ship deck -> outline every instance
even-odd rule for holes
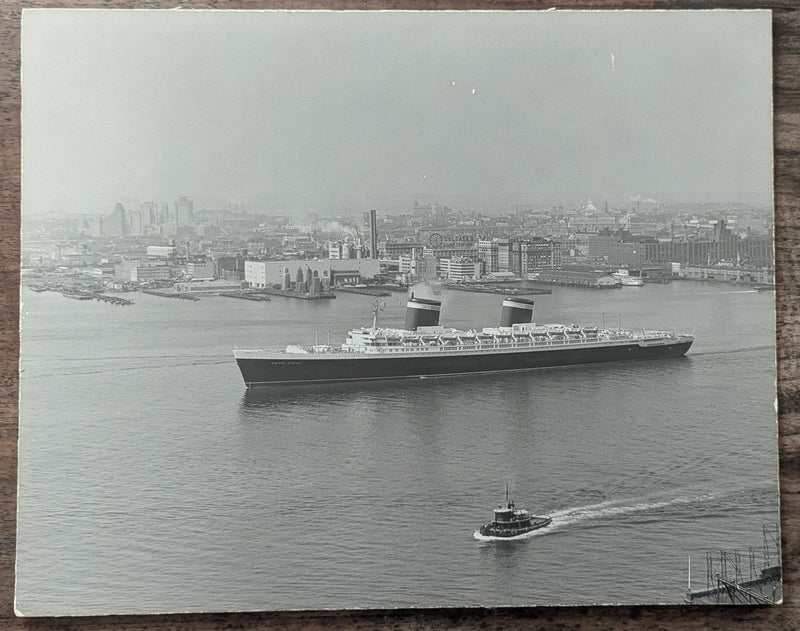
[[[655,346],[684,343],[693,339],[691,335],[676,335],[669,333],[649,334],[641,333],[610,335],[592,339],[554,339],[506,342],[489,342],[470,344],[447,344],[380,346],[368,346],[352,347],[319,345],[306,347],[296,346],[292,350],[264,349],[235,349],[234,353],[237,358],[277,358],[299,360],[330,359],[334,356],[353,358],[367,358],[401,356],[412,357],[445,356],[540,351],[573,348],[601,348],[621,345],[638,344],[642,346]]]

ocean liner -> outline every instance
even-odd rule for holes
[[[342,345],[289,346],[284,350],[235,350],[234,355],[247,387],[338,382],[488,373],[526,370],[536,368],[618,361],[682,357],[693,343],[693,335],[662,331],[629,331],[588,326],[532,323],[534,302],[523,298],[509,297],[503,300],[499,326],[473,330],[459,330],[438,325],[441,301],[416,298],[412,294],[407,304],[404,329],[377,327],[377,302],[373,312],[373,326],[351,329]]]

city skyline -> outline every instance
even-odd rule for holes
[[[557,203],[559,196],[630,199],[695,195],[742,196],[770,201],[772,177],[770,13],[765,11],[635,12],[302,12],[25,10],[23,21],[23,213],[110,212],[116,202],[174,200],[186,194],[202,208],[241,198],[275,212],[346,208],[383,210],[395,200],[430,200],[457,206],[460,199],[476,204]]]

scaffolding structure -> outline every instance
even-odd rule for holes
[[[762,525],[762,546],[743,549],[730,549],[706,553],[706,589],[701,591],[688,591],[687,601],[720,604],[773,604],[782,600],[781,577],[781,551],[779,530],[778,526],[770,527]]]

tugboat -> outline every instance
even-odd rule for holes
[[[508,483],[506,489],[506,507],[500,506],[494,509],[494,517],[493,521],[479,528],[478,534],[488,537],[509,538],[517,537],[551,524],[552,518],[548,516],[535,516],[525,509],[516,509],[513,501],[509,499]]]

